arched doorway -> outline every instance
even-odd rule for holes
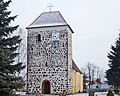
[[[42,94],[50,94],[51,93],[50,89],[51,91],[50,81],[48,80],[44,80],[42,83]]]

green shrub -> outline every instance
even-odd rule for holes
[[[114,95],[110,89],[109,90],[107,94],[107,96],[114,96]]]

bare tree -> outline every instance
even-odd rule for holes
[[[100,70],[100,68],[98,66],[96,69],[96,74],[97,76],[95,77],[99,78]]]
[[[95,80],[99,79],[100,80],[104,80],[105,76],[104,78],[104,73],[103,69],[99,69],[101,68],[92,63],[88,62],[85,67],[86,68],[82,68],[82,71],[84,75],[88,78],[88,84],[89,90],[91,86],[91,82],[93,82]]]
[[[101,69],[99,73],[99,77],[98,77],[101,81],[102,82],[106,81],[105,80],[105,73],[103,69]]]
[[[27,53],[26,40],[27,40],[26,37],[26,32],[22,29],[20,28],[18,32],[19,35],[21,40],[22,40],[18,47],[18,52],[19,54],[17,60],[18,63],[21,62],[24,64],[22,65],[26,65],[27,61]],[[26,69],[22,70],[18,75],[20,75],[24,78],[22,79],[26,78],[25,74],[26,76]]]
[[[91,66],[91,76],[92,82],[95,78],[96,72],[96,68],[97,68],[93,63]]]
[[[96,68],[97,68],[93,63],[89,63],[89,61],[86,66],[86,68],[88,71],[87,75],[88,73],[88,78],[89,84],[88,82],[89,86],[89,90],[90,89],[91,81],[93,81],[95,78]]]
[[[88,82],[89,85],[89,90],[90,88],[91,75],[91,68],[92,64],[88,62],[86,68],[87,66],[88,73],[88,77],[89,81],[88,79],[89,83]]]

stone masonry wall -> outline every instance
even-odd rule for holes
[[[27,74],[28,87],[28,91],[31,93],[35,93],[36,89],[37,89],[40,94],[42,91],[42,81],[47,80],[49,80],[51,85],[51,93],[53,94],[62,93],[70,87],[69,92],[70,94],[71,89],[70,85],[71,81],[71,77],[69,75],[69,71],[70,73],[71,69],[72,55],[71,53],[72,49],[73,48],[68,48],[72,46],[71,45],[70,43],[68,47],[68,40],[68,32],[69,32],[67,27],[52,27],[47,28],[42,28],[28,29],[27,46],[27,68],[28,76]],[[52,33],[54,32],[59,32],[59,40],[57,41],[52,41]],[[38,34],[40,38],[40,41],[38,40]],[[71,42],[72,37],[69,36]],[[70,65],[68,64],[70,61]],[[71,56],[69,56],[67,55],[71,55]],[[68,60],[69,57],[69,62]],[[69,49],[69,51],[67,50]]]

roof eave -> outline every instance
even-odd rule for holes
[[[42,28],[51,27],[55,27],[64,26],[68,26],[72,33],[74,33],[71,27],[67,24],[63,25],[59,25],[47,26],[36,26],[38,27],[30,26],[26,27],[26,29],[30,29],[37,28]]]
[[[75,70],[75,71],[81,73],[79,74],[83,74],[78,67],[72,59],[72,69]]]

